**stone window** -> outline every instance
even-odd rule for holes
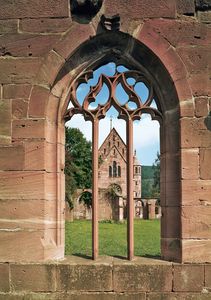
[[[113,177],[117,177],[117,165],[116,161],[113,161]]]
[[[118,166],[118,177],[121,177],[121,168],[122,167]]]
[[[98,155],[99,133],[99,121],[105,117],[107,112],[110,108],[115,108],[118,114],[118,118],[124,120],[126,124],[126,145],[127,157],[126,166],[127,207],[128,252],[128,259],[131,260],[134,255],[134,196],[137,197],[139,193],[133,191],[134,183],[134,173],[138,174],[139,170],[137,165],[134,171],[133,146],[133,141],[134,121],[140,120],[143,113],[149,113],[154,120],[161,120],[162,116],[161,111],[152,103],[157,103],[155,91],[153,84],[147,74],[143,71],[134,69],[130,70],[124,66],[112,62],[113,73],[106,74],[104,73],[99,74],[98,80],[93,84],[89,79],[96,74],[91,70],[88,77],[87,71],[73,82],[70,96],[74,107],[70,108],[66,113],[66,119],[70,119],[75,113],[79,113],[83,114],[86,120],[91,121],[92,125],[92,174],[93,178],[92,193],[93,197],[92,202],[92,243],[93,259],[96,259],[98,255],[98,171]],[[121,177],[121,167],[117,166],[117,162],[113,161],[112,165],[109,166],[109,177]],[[83,100],[77,99],[77,90],[80,86],[81,82],[88,85],[88,93]],[[98,96],[103,86],[107,86],[108,94],[107,99],[102,101]],[[147,91],[143,98],[137,91],[136,84],[144,86]],[[116,92],[118,86],[121,86],[128,98],[118,96]],[[111,141],[108,141],[108,147],[111,148]],[[125,149],[122,149],[123,156],[125,153]],[[115,136],[113,136],[112,141],[115,142]],[[115,155],[116,151],[114,148],[113,152]]]
[[[109,166],[109,177],[112,177],[112,166]]]

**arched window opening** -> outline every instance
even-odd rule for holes
[[[112,177],[112,166],[109,166],[109,177]]]
[[[113,177],[117,177],[117,162],[115,161],[113,161]]]
[[[121,168],[122,167],[118,166],[118,177],[121,177]]]
[[[104,191],[106,187],[106,180],[103,181],[103,175],[105,172],[108,180],[108,173],[113,182],[118,181],[118,177],[126,178],[125,184],[126,192],[123,198],[118,200],[119,205],[123,210],[121,214],[124,217],[127,211],[128,252],[127,256],[130,261],[134,255],[134,219],[135,215],[134,208],[135,207],[134,198],[141,198],[141,185],[140,180],[141,174],[138,159],[134,156],[133,149],[138,148],[134,144],[134,136],[147,136],[140,134],[134,134],[137,128],[137,122],[141,123],[140,121],[146,113],[154,120],[162,119],[161,113],[157,106],[157,96],[153,84],[148,75],[143,71],[137,70],[131,71],[122,65],[118,65],[112,62],[102,66],[93,71],[89,70],[83,74],[72,83],[70,96],[72,100],[73,106],[67,112],[65,118],[70,120],[74,114],[81,113],[87,121],[91,121],[93,137],[92,144],[92,242],[92,256],[95,260],[98,255],[98,228],[99,206],[98,208],[99,181],[101,181]],[[110,132],[111,136],[105,137],[105,145],[99,148],[99,132],[100,134],[99,125],[105,119],[109,110],[116,111],[118,119],[123,121],[127,130],[125,130],[125,145],[122,149],[123,159],[125,166],[123,169],[119,164],[119,153],[122,158],[120,149],[116,150],[111,148],[111,142],[121,138],[115,128],[111,127]],[[118,157],[115,161],[109,160],[109,152]],[[106,160],[103,155],[103,160],[101,165],[99,163],[100,154],[106,154]],[[99,167],[107,166],[100,171],[101,176],[99,177]],[[82,95],[79,97],[82,89]]]

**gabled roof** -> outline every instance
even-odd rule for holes
[[[102,144],[99,149],[100,152],[101,148],[105,147],[104,146],[107,142],[107,141],[113,133],[117,136],[118,136],[118,137],[125,147],[126,147],[126,144],[125,143],[115,128],[113,127],[112,129],[107,136]]]

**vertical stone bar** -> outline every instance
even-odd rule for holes
[[[99,120],[95,118],[92,122],[92,257],[94,260],[97,259],[98,255],[98,148],[99,128]]]
[[[128,253],[128,260],[132,260],[134,256],[134,212],[133,181],[133,120],[129,119],[130,120],[127,120],[127,168],[127,233]]]

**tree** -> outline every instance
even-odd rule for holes
[[[160,199],[160,155],[161,154],[157,153],[157,158],[156,158],[154,163],[153,166],[153,180],[152,191],[153,197],[158,198],[159,201]]]
[[[66,163],[65,164],[65,172],[66,194],[66,200],[69,204],[70,208],[73,208],[73,200],[72,200],[74,192],[79,189],[91,188],[92,176],[92,155],[91,142],[87,141],[86,139],[80,130],[76,128],[67,128],[66,126],[65,131],[66,135],[65,154]]]

